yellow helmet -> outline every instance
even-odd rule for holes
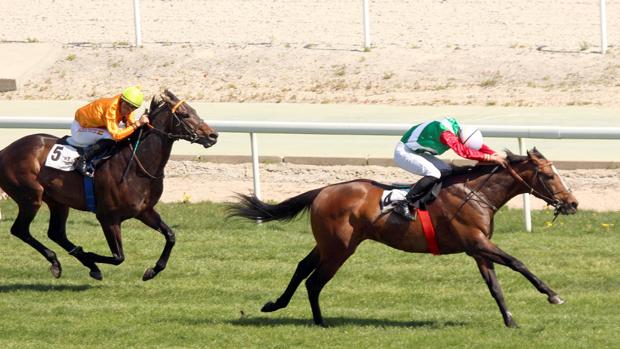
[[[127,102],[131,105],[137,108],[138,108],[142,105],[144,97],[143,93],[141,91],[139,86],[131,86],[124,89],[121,96],[122,99]]]

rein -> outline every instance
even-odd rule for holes
[[[485,186],[485,185],[496,172],[500,166],[496,165],[492,170],[488,177],[474,190],[470,189],[464,182],[463,184],[465,188],[469,189],[469,193],[463,198],[461,203],[453,214],[448,221],[452,221],[456,216],[460,210],[465,204],[471,200],[473,196],[475,196],[480,199],[480,200],[491,208],[494,212],[498,210],[498,208],[490,203],[477,193]]]
[[[182,126],[186,134],[176,134],[163,131],[156,128],[149,123],[145,125],[151,130],[158,134],[163,136],[173,141],[183,139],[195,144],[199,137],[195,131],[191,128],[176,114],[176,111],[186,100],[181,100],[170,108],[171,113],[178,124]],[[132,151],[132,155],[127,165],[121,178],[121,182],[123,183],[133,159],[139,168],[149,179],[156,180],[164,178],[164,173],[156,176],[147,171],[138,157],[136,153],[142,138],[143,128],[141,128],[134,147],[130,142],[129,146]],[[165,102],[154,110],[153,114],[157,113],[162,106],[170,106]]]

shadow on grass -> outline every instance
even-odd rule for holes
[[[88,290],[94,287],[90,285],[63,285],[41,284],[12,284],[10,285],[0,285],[0,293],[6,293],[22,291],[46,292],[69,291],[76,292],[80,292]]]
[[[434,328],[457,327],[464,326],[465,322],[459,322],[449,321],[445,322],[429,321],[400,321],[384,319],[370,319],[342,317],[336,317],[332,318],[325,318],[324,320],[327,327],[355,326],[364,327],[389,327],[412,328]],[[275,326],[315,326],[312,319],[280,318],[258,317],[249,317],[230,321],[227,323],[238,326],[270,327]]]

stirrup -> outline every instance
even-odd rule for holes
[[[414,212],[413,216],[409,207],[409,203],[405,200],[399,202],[397,202],[393,209],[393,213],[394,212],[406,219],[410,221],[415,221],[417,217],[417,211],[414,211]]]
[[[76,160],[76,166],[75,170],[80,174],[84,176],[93,177],[94,177],[94,168],[91,167],[93,166],[89,166],[86,160],[81,157]]]

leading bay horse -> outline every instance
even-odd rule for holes
[[[167,90],[159,97],[152,98],[149,115],[150,125],[144,126],[142,132],[137,130],[127,141],[119,142],[117,152],[97,169],[94,181],[96,201],[96,217],[102,228],[113,256],[104,256],[84,251],[82,247],[74,245],[67,237],[66,224],[70,208],[86,211],[87,207],[83,185],[83,177],[74,171],[66,172],[44,166],[48,153],[59,138],[45,134],[34,134],[18,139],[0,152],[0,188],[17,203],[19,210],[17,217],[11,228],[11,233],[41,253],[51,264],[50,271],[55,278],[60,277],[62,269],[55,252],[45,246],[31,235],[29,227],[44,201],[50,209],[50,218],[47,236],[90,269],[89,275],[98,280],[102,280],[102,274],[96,263],[119,265],[125,260],[121,235],[121,222],[131,218],[136,218],[162,234],[166,242],[160,257],[154,267],[145,270],[143,280],[150,280],[165,268],[175,241],[175,234],[162,219],[154,207],[163,192],[164,167],[169,159],[173,143],[180,139],[201,144],[207,149],[216,143],[218,134],[200,118],[191,106]]]
[[[506,266],[520,273],[530,281],[538,291],[546,295],[551,304],[560,304],[564,301],[550,288],[526,268],[524,264],[491,242],[494,214],[509,200],[519,194],[530,193],[554,206],[557,214],[574,214],[579,203],[564,183],[550,161],[534,148],[526,157],[508,153],[509,166],[505,169],[499,166],[480,166],[470,167],[444,180],[442,189],[435,200],[426,206],[436,231],[436,244],[441,254],[466,253],[475,259],[480,272],[499,308],[506,326],[515,327],[516,323],[507,307],[494,270],[495,263]],[[306,209],[310,210],[310,223],[317,244],[306,257],[300,261],[284,293],[274,302],[267,302],[261,310],[266,313],[286,307],[298,286],[304,279],[315,324],[324,326],[319,303],[319,294],[324,286],[364,240],[371,239],[406,252],[427,253],[431,251],[424,234],[420,221],[409,221],[392,212],[381,213],[380,203],[383,191],[391,187],[373,181],[360,179],[319,188],[288,199],[278,204],[267,204],[253,196],[239,195],[240,201],[230,206],[230,215],[266,222],[274,220],[290,220]]]

